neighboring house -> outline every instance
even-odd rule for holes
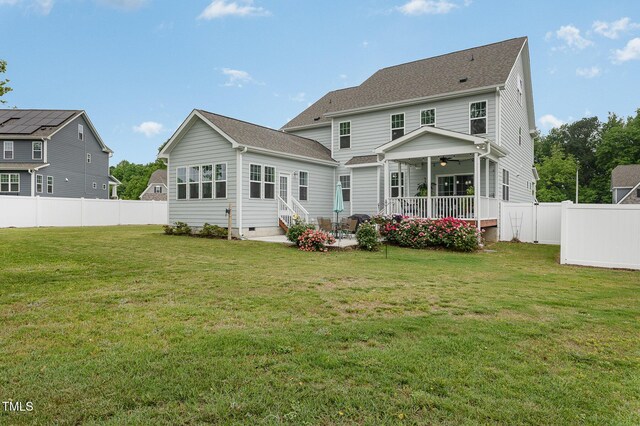
[[[166,201],[168,189],[167,184],[167,170],[160,169],[153,172],[149,179],[147,188],[142,193],[139,198],[142,200],[147,200]]]
[[[108,198],[110,186],[117,185],[109,177],[109,161],[112,151],[105,145],[85,112],[80,110],[33,110],[9,109],[0,111],[0,148],[3,152],[0,156],[0,195],[87,198]]]
[[[612,200],[613,204],[640,204],[640,164],[636,164],[634,165],[619,165],[612,170],[611,180]]]
[[[537,175],[533,165],[533,137],[535,125],[527,38],[519,38],[382,69],[358,86],[329,92],[278,131],[195,109],[172,137],[158,156],[168,161],[169,219],[199,226],[205,222],[226,226],[225,210],[230,203],[234,205],[233,225],[237,233],[247,236],[279,232],[278,225],[284,229],[295,213],[312,222],[318,216],[331,216],[336,182],[341,182],[345,206],[342,216],[354,214],[398,213],[423,217],[459,217],[486,227],[497,225],[499,200],[522,202],[534,202]],[[224,185],[224,191],[218,194],[217,185]]]

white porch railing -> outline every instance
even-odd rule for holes
[[[467,196],[443,196],[421,197],[401,197],[388,199],[385,203],[385,214],[399,214],[405,216],[427,218],[437,218],[452,217],[470,220],[475,219],[475,197],[471,195]],[[493,219],[498,217],[498,200],[492,198],[480,197],[480,218],[485,219],[489,218]]]
[[[306,223],[310,222],[309,221],[309,214],[307,210],[295,199],[291,197],[291,204],[286,203],[280,196],[277,197],[278,203],[278,217],[288,228],[292,226],[294,222],[294,217],[298,217]]]

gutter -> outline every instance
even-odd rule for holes
[[[243,199],[243,189],[242,173],[243,169],[242,160],[242,155],[246,153],[248,150],[247,146],[238,146],[236,153],[236,221],[238,229],[238,236],[240,240],[245,240],[244,234],[242,233],[243,219],[242,201]]]

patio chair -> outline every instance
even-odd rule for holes
[[[357,219],[348,219],[347,234],[349,238],[353,238],[356,232],[359,223]]]
[[[319,230],[330,233],[333,232],[331,219],[322,217],[317,217],[318,223]]]

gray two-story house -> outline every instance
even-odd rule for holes
[[[0,112],[0,195],[87,198],[109,198],[110,191],[115,189],[116,182],[109,178],[109,161],[112,151],[105,145],[85,112],[80,110],[57,110],[7,109]]]
[[[533,165],[533,137],[535,126],[528,44],[527,38],[517,38],[435,57],[381,69],[358,86],[329,92],[277,131],[201,110],[194,110],[172,137],[159,155],[168,162],[169,201],[169,221],[186,221],[196,227],[205,222],[226,226],[225,210],[230,203],[234,208],[234,228],[239,235],[248,236],[281,232],[296,214],[309,222],[321,216],[331,216],[336,183],[340,182],[345,205],[344,215],[385,213],[429,218],[456,217],[487,227],[497,225],[500,201],[529,202],[534,200],[537,175]]]

